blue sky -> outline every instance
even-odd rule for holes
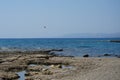
[[[120,33],[120,0],[0,0],[0,38],[15,38],[19,37],[24,38],[30,37],[30,38],[34,37],[38,38],[51,37],[60,37],[68,34],[92,33],[90,34],[101,33],[109,34],[114,33]],[[46,26],[46,28],[43,27]]]

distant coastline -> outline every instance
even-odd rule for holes
[[[120,33],[119,32],[117,33],[75,33],[63,35],[62,37],[65,37],[70,38],[68,37],[75,38],[120,38]]]

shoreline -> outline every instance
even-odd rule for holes
[[[54,54],[49,54],[50,52],[50,50],[45,50],[47,51],[40,51],[26,52],[20,53],[22,52],[16,52],[10,53],[12,52],[6,52],[0,53],[0,79],[2,80],[7,79],[12,80],[16,80],[21,77],[18,74],[18,72],[25,71],[27,72],[25,74],[24,72],[25,78],[20,80],[89,80],[119,80],[120,70],[119,65],[120,67],[120,58],[113,57],[109,58],[105,57],[106,58],[100,57],[80,57],[62,56],[58,56]],[[61,50],[55,50],[58,51],[63,51]],[[111,72],[113,73],[110,73]],[[111,77],[113,78],[110,78]]]
[[[58,49],[45,49],[31,50],[23,50],[17,49],[19,50],[15,49],[5,50],[0,50],[0,54],[7,54],[9,53],[12,54],[10,53],[15,54],[36,54],[37,53],[49,55],[63,57],[77,57],[79,56],[75,56],[68,54],[70,55],[67,54],[65,55],[64,49],[60,48]],[[120,54],[116,53],[118,54],[113,53],[115,54],[111,53],[106,53],[102,54],[98,54],[96,55],[90,54],[82,54],[78,57],[115,57],[120,58]],[[64,54],[59,53],[61,52],[64,52]]]

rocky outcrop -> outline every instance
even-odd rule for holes
[[[10,72],[0,72],[0,80],[13,80],[19,78],[19,77],[16,73]]]
[[[27,71],[34,71],[38,72],[42,71],[43,67],[40,65],[36,66],[38,65],[34,66],[28,66]]]

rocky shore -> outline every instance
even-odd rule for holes
[[[120,78],[120,58],[94,58],[90,57],[90,59],[87,55],[87,57],[80,57],[62,56],[58,56],[52,53],[51,55],[50,52],[53,51],[62,51],[62,49],[60,50],[56,50],[52,49],[54,50],[35,51],[27,51],[21,52],[23,51],[19,51],[7,52],[9,51],[0,52],[0,80],[38,80],[119,80]],[[20,75],[17,73],[21,72],[23,71],[25,72]],[[105,71],[106,70],[108,71]]]

